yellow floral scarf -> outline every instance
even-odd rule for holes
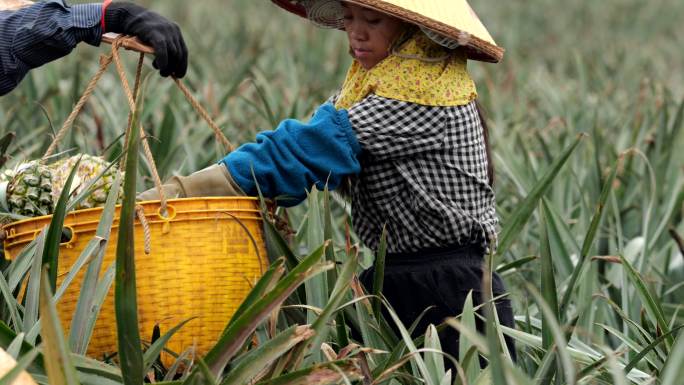
[[[465,105],[477,98],[476,88],[466,69],[467,58],[464,52],[451,53],[432,41],[421,32],[416,32],[396,51],[369,70],[364,69],[358,61],[354,60],[347,74],[335,106],[339,109],[348,109],[371,94],[402,101],[431,106],[454,106]]]

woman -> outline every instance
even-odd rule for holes
[[[297,204],[306,198],[306,189],[313,185],[334,189],[349,179],[354,229],[369,248],[377,250],[383,229],[387,230],[388,247],[383,292],[403,323],[409,326],[430,306],[415,331],[421,335],[427,326],[460,314],[467,294],[473,290],[476,303],[481,301],[483,255],[495,247],[497,219],[485,127],[476,102],[477,90],[466,69],[467,57],[497,62],[502,52],[493,42],[466,2],[435,1],[405,9],[389,1],[364,0],[352,1],[313,0],[309,1],[275,1],[278,5],[306,17],[320,25],[342,29],[346,32],[354,61],[339,92],[318,109],[309,122],[286,120],[275,130],[258,134],[255,143],[245,144],[224,158],[220,163],[187,177],[177,177],[164,188],[171,196],[257,195],[257,184],[264,195],[286,206]],[[458,358],[458,333],[448,327],[441,336],[443,351]],[[501,324],[513,327],[513,316],[509,300],[496,302]],[[495,273],[493,287],[495,296],[506,293],[501,280]],[[361,280],[370,289],[373,269],[362,274]],[[155,199],[157,193],[149,191],[140,198]]]

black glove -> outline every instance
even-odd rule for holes
[[[135,4],[127,2],[114,2],[107,7],[104,15],[106,32],[114,32],[138,37],[142,42],[153,47],[155,51],[155,59],[152,65],[160,71],[161,76],[165,77],[171,75],[180,79],[186,74],[188,62],[188,52],[179,26],[160,15]]]

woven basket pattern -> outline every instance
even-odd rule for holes
[[[251,198],[195,198],[169,200],[169,212],[166,218],[159,215],[159,202],[142,202],[151,232],[151,254],[145,255],[143,229],[137,219],[135,231],[136,272],[140,331],[143,341],[150,341],[155,324],[159,324],[162,334],[186,319],[196,317],[175,334],[166,347],[172,351],[180,353],[193,346],[198,354],[204,354],[215,344],[230,318],[267,267],[268,263],[262,235],[262,221],[256,200]],[[60,248],[58,285],[71,268],[86,245],[95,235],[102,208],[69,212],[64,225],[73,231],[73,238]],[[113,284],[98,317],[88,351],[90,356],[99,358],[117,351],[116,325],[114,309],[114,289]],[[13,223],[5,227],[8,236],[5,242],[6,257],[16,256],[50,221],[51,217],[47,216]],[[66,331],[68,329],[77,304],[85,271],[84,267],[57,305],[59,316]],[[115,261],[118,227],[118,207],[102,268],[102,273]]]

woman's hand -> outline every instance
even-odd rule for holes
[[[241,189],[233,180],[226,166],[222,164],[215,164],[202,170],[196,172],[188,176],[174,176],[162,186],[165,197],[169,199],[177,198],[219,196],[244,196],[245,194]],[[138,201],[159,200],[161,196],[155,187],[137,195]]]

